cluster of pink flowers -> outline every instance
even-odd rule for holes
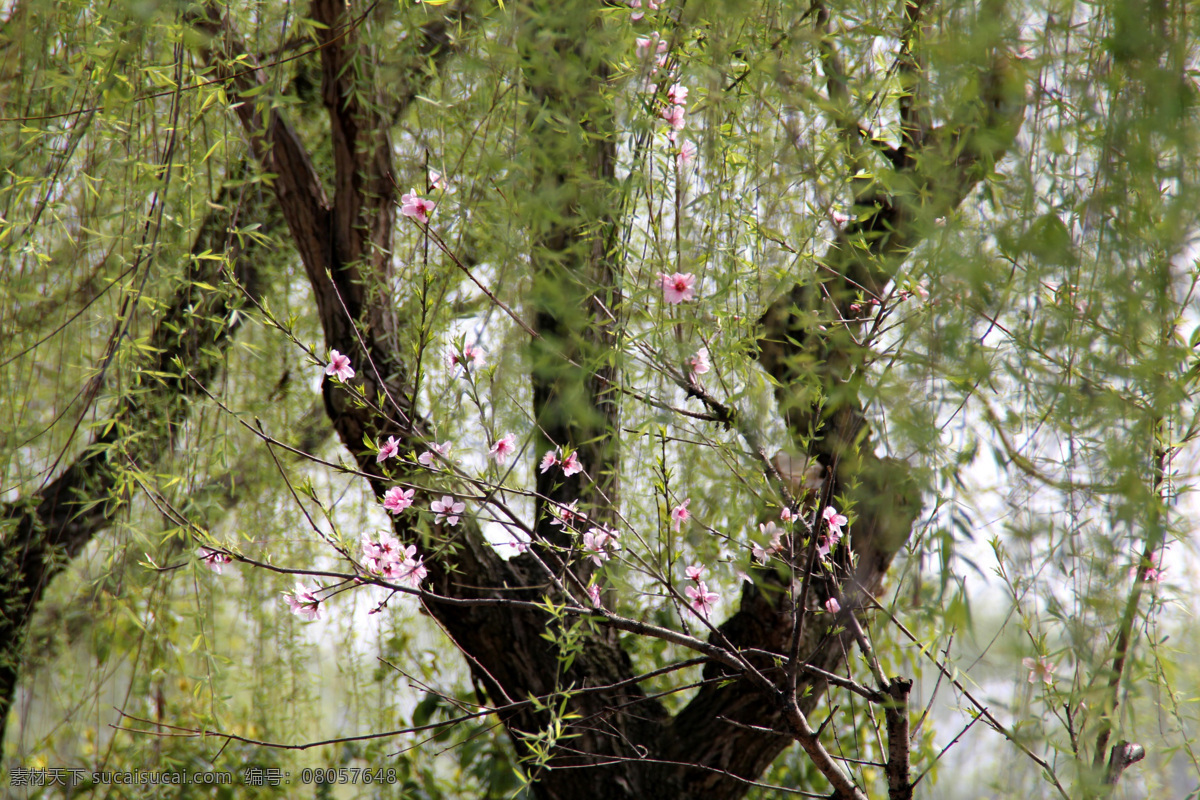
[[[685,127],[689,89],[675,81],[666,92],[666,101],[659,112],[660,117],[670,125],[669,140],[672,146],[679,146],[675,153],[677,163],[681,166],[686,166],[696,158],[697,146],[689,141],[678,141],[677,134]],[[636,38],[635,51],[638,59],[645,60],[653,53],[655,63],[648,68],[646,79],[646,90],[652,95],[657,94],[659,69],[666,69],[670,63],[669,46],[656,30],[648,36]],[[640,12],[635,12],[634,19],[640,19]],[[640,5],[634,8],[640,7],[641,0],[629,0]],[[651,2],[652,9],[657,7]]]
[[[321,619],[321,605],[322,601],[317,595],[319,587],[309,588],[298,582],[292,594],[287,594],[283,597],[293,613],[309,621]]]
[[[217,574],[223,574],[223,566],[232,562],[232,558],[225,553],[213,550],[206,547],[200,547],[198,553],[199,559],[212,571]]]
[[[685,593],[689,600],[692,609],[699,615],[707,619],[716,603],[720,601],[720,594],[709,591],[705,583],[702,579],[705,568],[701,565],[692,565],[685,569],[685,576],[696,585],[686,587]]]
[[[365,535],[361,539],[362,549],[362,560],[368,572],[392,581],[403,583],[414,589],[419,588],[421,581],[427,576],[427,570],[423,563],[423,558],[417,558],[415,545],[402,546],[398,539],[391,534],[385,532],[377,539],[373,540]]]
[[[414,187],[409,193],[402,195],[401,202],[401,214],[414,219],[423,224],[428,224],[431,215],[437,205],[420,195]]]
[[[759,563],[765,565],[771,557],[783,549],[782,538],[784,531],[778,527],[774,521],[759,524],[760,533],[770,539],[769,544],[765,547],[756,543],[752,545],[752,554]]]
[[[826,533],[818,537],[818,554],[823,558],[827,557],[832,550],[836,547],[843,535],[842,526],[848,524],[848,518],[840,514],[831,506],[827,506],[821,515],[826,524]]]
[[[669,304],[675,305],[692,300],[694,296],[695,278],[693,273],[676,273],[670,275],[659,273],[661,283],[665,301]]]
[[[694,160],[697,153],[697,147],[693,142],[686,140],[680,141],[678,133],[685,127],[686,109],[689,89],[676,82],[668,90],[666,94],[667,103],[659,114],[671,127],[668,139],[672,145],[679,145],[675,153],[679,166],[686,166]]]
[[[660,113],[663,119],[669,123],[673,131],[682,130],[685,125],[686,105],[689,89],[676,82],[668,90],[666,95],[667,103]]]
[[[561,455],[561,448],[556,448],[546,452],[541,460],[539,468],[542,474],[546,473],[552,467],[560,465],[565,476],[569,477],[583,471],[583,467],[579,462],[576,451],[571,451],[564,459]]]
[[[596,566],[600,566],[612,556],[610,551],[618,548],[618,535],[616,531],[610,528],[602,526],[592,528],[583,535],[582,547],[585,557],[590,557]]]

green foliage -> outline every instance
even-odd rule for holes
[[[398,198],[411,187],[438,202],[429,228],[398,215],[385,270],[364,272],[363,305],[382,307],[429,441],[455,440],[453,466],[418,488],[489,498],[479,526],[495,541],[517,535],[499,507],[534,525],[536,464],[555,426],[578,434],[564,452],[607,451],[614,508],[591,496],[580,510],[622,527],[620,554],[591,572],[613,614],[703,639],[709,630],[685,604],[683,568],[702,563],[720,600],[714,623],[733,615],[748,584],[777,599],[791,590],[792,566],[760,570],[750,550],[786,503],[771,457],[824,447],[820,429],[843,409],[860,407],[864,425],[842,451],[847,462],[904,465],[886,493],[862,468],[827,499],[857,522],[895,505],[905,544],[865,618],[884,672],[916,678],[912,761],[926,797],[949,796],[959,748],[1007,748],[975,776],[1004,797],[1097,796],[1096,741],[1139,740],[1152,753],[1128,795],[1179,792],[1173,770],[1198,770],[1190,595],[1197,380],[1196,24],[1183,5],[1107,2],[944,3],[914,38],[922,63],[908,66],[901,44],[910,5],[852,1],[833,9],[774,2],[669,3],[636,25],[623,5],[427,1],[353,6],[355,51],[343,66],[355,103],[386,120]],[[570,676],[605,627],[572,609],[572,597],[526,592],[547,620],[538,640],[559,666],[530,701],[545,726],[508,740],[493,716],[459,721],[492,698],[412,598],[337,588],[326,621],[304,627],[279,599],[304,572],[345,572],[366,537],[391,524],[345,450],[333,444],[316,387],[329,347],[294,231],[268,209],[279,179],[256,159],[264,146],[238,122],[239,103],[281,113],[307,147],[321,192],[332,194],[338,157],[321,87],[320,28],[302,7],[268,2],[222,9],[248,47],[228,68],[259,82],[240,94],[219,74],[193,4],[13,2],[0,32],[0,373],[0,482],[9,510],[0,537],[15,538],[17,511],[69,465],[93,455],[106,470],[72,501],[72,518],[96,510],[108,528],[76,553],[53,547],[48,558],[67,567],[42,600],[21,657],[22,685],[9,722],[4,764],[150,770],[283,769],[293,786],[179,791],[181,797],[292,797],[304,768],[396,769],[396,784],[304,786],[315,797],[522,797],[580,733]],[[861,762],[887,758],[862,699],[818,706],[826,747]],[[656,54],[638,54],[635,42],[657,26],[669,48],[668,71],[690,89],[686,128],[668,139],[666,85],[647,84]],[[792,291],[787,384],[761,366],[763,312]],[[624,633],[618,640],[639,675],[695,656],[682,643]],[[413,539],[453,577],[472,551],[422,513]],[[792,747],[759,778],[765,785],[831,791],[804,753]],[[707,678],[698,664],[643,683],[674,714]],[[390,407],[384,389],[328,383],[324,390],[355,410]],[[659,274],[694,273],[696,300],[666,304]],[[202,544],[245,558],[214,576],[193,557]],[[521,456],[503,467],[484,455],[504,433],[515,432]],[[24,796],[151,796],[91,785]],[[1023,657],[1056,666],[1052,681],[1026,681]],[[421,50],[425,28],[461,6],[440,40]],[[384,477],[406,482],[420,448],[410,448]],[[704,348],[713,368],[690,383],[688,361]],[[815,519],[817,497],[793,484],[801,514]],[[463,369],[467,345],[483,345],[487,365]],[[882,769],[865,767],[861,784],[886,793]],[[968,690],[1006,722],[990,731]],[[902,198],[903,211],[874,227],[887,198]],[[687,498],[692,520],[675,530],[669,513]],[[897,108],[925,125],[923,150]],[[203,364],[214,372],[203,392],[188,388]],[[377,454],[385,437],[365,430],[361,448]],[[13,554],[1,549],[0,573],[20,572]],[[534,383],[554,387],[543,414]],[[684,139],[697,148],[690,165],[678,159]],[[584,563],[571,545],[546,552]],[[235,739],[175,735],[207,729]],[[377,734],[304,749],[277,748]],[[9,615],[29,594],[2,599]],[[924,507],[910,535],[904,514]]]

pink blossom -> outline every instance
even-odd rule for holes
[[[824,607],[827,612],[831,614],[836,614],[840,612],[841,608],[840,604],[836,598],[831,597],[824,603]]]
[[[686,123],[685,120],[686,110],[684,106],[680,105],[671,105],[664,109],[660,114],[662,118],[670,124],[673,130],[678,131],[683,129]]]
[[[761,534],[770,538],[770,548],[776,551],[782,548],[781,539],[784,531],[779,528],[773,520],[759,525]]]
[[[611,555],[607,548],[615,546],[616,533],[609,528],[594,527],[583,535],[582,548],[586,557],[590,557],[597,566],[601,566],[603,561],[608,560]]]
[[[784,532],[776,526],[775,521],[770,521],[759,524],[760,534],[769,537],[770,541],[768,545],[764,547],[757,544],[752,544],[752,554],[759,563],[765,565],[771,557],[782,549],[782,536]]]
[[[423,564],[423,558],[412,559],[411,555],[400,564],[399,572],[394,577],[394,579],[414,589],[419,589],[421,583],[427,575],[427,569]]]
[[[792,523],[797,517],[790,507],[783,507],[780,513],[780,521],[786,524]]]
[[[421,465],[430,468],[434,468],[437,463],[437,456],[444,458],[448,457],[452,444],[448,441],[440,444],[431,443],[428,450],[420,455],[417,460]]]
[[[395,515],[399,514],[407,508],[412,505],[415,490],[411,489],[405,490],[398,486],[387,489],[384,498],[383,505],[385,509]]]
[[[362,540],[363,558],[367,571],[389,580],[407,583],[413,588],[417,589],[426,572],[421,559],[414,560],[416,549],[415,545],[401,546],[398,540],[390,534],[384,533],[377,542],[372,541],[364,535]]]
[[[510,432],[495,442],[489,451],[489,455],[494,458],[498,465],[504,465],[508,459],[516,450],[515,437]]]
[[[549,523],[553,526],[566,527],[573,527],[576,522],[581,522],[587,519],[586,515],[577,510],[578,499],[567,505],[553,504],[551,512],[555,518]]]
[[[602,604],[601,601],[601,587],[597,584],[592,584],[587,587],[587,593],[594,608],[600,608]]]
[[[687,363],[690,368],[691,374],[691,380],[695,383],[699,383],[698,376],[709,372],[711,368],[707,348],[701,348],[696,354],[689,359]]]
[[[368,565],[369,569],[389,581],[395,581],[399,579],[404,569],[404,563],[398,559],[392,559],[388,560],[381,560]]]
[[[707,618],[716,602],[720,600],[719,594],[708,591],[706,584],[702,580],[695,586],[688,586],[685,591],[687,596],[691,602],[692,609],[698,614]]]
[[[444,522],[450,526],[458,525],[459,517],[465,509],[465,503],[461,501],[456,502],[451,496],[444,496],[439,500],[432,501],[430,508],[437,515],[434,522],[440,523]]]
[[[835,225],[841,226],[851,221],[854,218],[849,215],[835,210],[830,212],[830,216]]]
[[[373,540],[364,534],[361,539],[362,553],[362,559],[368,571],[377,574],[388,576],[394,566],[398,564],[404,551],[398,539],[390,533],[384,531],[377,540]],[[416,550],[411,545],[410,550]]]
[[[1136,565],[1129,568],[1129,578],[1136,580],[1140,574],[1142,580],[1148,583],[1157,583],[1162,579],[1165,569],[1162,565],[1162,558],[1160,553],[1153,561],[1140,567]]]
[[[482,349],[475,344],[465,344],[463,350],[463,354],[468,366],[476,367],[484,365],[485,361],[484,355]]]
[[[832,506],[827,506],[824,510],[822,514],[831,535],[839,538],[842,534],[841,527],[849,522],[847,517],[838,513]]]
[[[326,376],[336,376],[341,382],[346,382],[355,377],[355,372],[351,365],[349,357],[342,354],[336,349],[329,350],[329,362],[326,367],[325,372]]]
[[[223,574],[223,566],[232,562],[232,558],[227,554],[212,550],[206,547],[200,547],[198,553],[199,559],[212,571],[217,574]]]
[[[679,532],[683,523],[687,521],[691,515],[687,507],[690,503],[690,498],[684,500],[682,503],[671,510],[670,514],[672,521],[672,527],[675,532]]]
[[[394,579],[401,573],[402,561],[407,561],[416,550],[415,546],[402,547],[398,539],[392,534],[385,532],[380,535],[379,540],[372,540],[364,534],[362,538],[362,559],[368,572],[382,576],[388,579]]]
[[[666,96],[668,103],[681,107],[686,105],[689,89],[676,82],[667,91]]]
[[[364,533],[361,538],[362,560],[369,571],[376,572],[380,572],[379,564],[382,562],[382,550],[377,542],[371,539]]]
[[[429,222],[430,215],[437,205],[419,196],[415,188],[409,193],[401,196],[401,214],[415,219],[425,225]]]
[[[389,436],[386,442],[380,448],[376,458],[376,463],[380,463],[389,458],[395,457],[398,452],[399,443],[393,436]]]
[[[444,191],[448,189],[449,185],[444,175],[436,171],[430,170],[428,176],[428,183],[430,191],[434,191],[439,190]]]
[[[678,304],[692,300],[694,296],[695,275],[691,273],[684,274],[680,273],[674,273],[668,276],[660,272],[660,276],[665,301],[670,304]]]
[[[465,344],[462,349],[461,357],[459,353],[451,351],[447,357],[447,362],[451,367],[462,366],[466,369],[481,367],[486,363],[483,351],[477,344]]]
[[[582,471],[583,467],[579,462],[576,450],[572,451],[562,462],[562,466],[564,475],[569,477]]]
[[[1053,684],[1053,673],[1056,667],[1045,658],[1039,657],[1038,659],[1028,658],[1024,658],[1022,661],[1024,667],[1030,670],[1028,677],[1028,682],[1032,684],[1039,678],[1047,685]]]
[[[827,557],[832,550],[837,546],[842,536],[842,532],[840,528],[831,528],[827,534],[822,534],[818,536],[818,546],[817,550],[818,554],[821,558]]]
[[[694,159],[697,153],[697,146],[691,141],[685,140],[680,144],[677,156],[677,161],[680,166],[685,166],[691,163]]]
[[[702,565],[696,564],[686,567],[685,572],[686,579],[700,583],[706,568]]]
[[[395,535],[387,531],[383,531],[380,535],[377,545],[380,553],[380,557],[387,560],[397,560],[408,555],[415,551],[415,547],[411,545],[406,548],[402,546],[400,542]]]
[[[294,594],[285,594],[285,600],[293,613],[310,621],[321,619],[321,601],[317,596],[318,588],[309,589],[300,583],[296,583]]]
[[[547,451],[544,455],[540,463],[540,470],[543,474],[553,466],[557,465],[561,465],[564,475],[569,477],[582,471],[582,466],[579,462],[577,452],[573,451],[568,454],[565,458],[561,458],[561,448],[556,448],[555,450]]]
[[[636,22],[642,19],[645,13],[640,10],[642,7],[642,0],[628,0],[628,3],[632,10],[631,15],[631,20]],[[660,4],[659,0],[647,0],[646,5],[649,10],[654,11],[658,10]]]
[[[661,54],[666,52],[668,46],[666,41],[661,40],[659,33],[656,31],[651,33],[649,37],[638,37],[636,40],[636,53],[638,58],[643,58],[651,51]]]

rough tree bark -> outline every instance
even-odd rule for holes
[[[815,269],[765,310],[761,318],[760,363],[775,382],[777,400],[799,450],[818,460],[831,478],[829,493],[846,491],[857,504],[852,555],[841,558],[839,579],[816,588],[820,596],[837,593],[855,610],[876,592],[920,509],[919,491],[902,462],[875,457],[855,386],[863,377],[869,351],[849,337],[820,331],[821,321],[852,319],[851,287],[880,294],[919,241],[923,223],[953,210],[1013,141],[1023,112],[1023,92],[997,46],[992,62],[980,65],[981,101],[955,123],[929,129],[915,103],[903,112],[906,130],[902,147],[889,151],[868,143],[879,179],[858,196],[860,219],[842,229]],[[326,408],[342,441],[380,496],[389,485],[362,441],[394,435],[406,450],[423,450],[430,426],[413,405],[412,368],[391,345],[398,322],[367,288],[390,269],[395,199],[385,104],[354,83],[359,21],[335,0],[313,0],[310,14],[319,23],[324,95],[335,155],[331,199],[296,133],[277,110],[267,111],[241,94],[259,85],[254,72],[228,63],[246,50],[216,3],[196,25],[213,36],[208,53],[266,170],[275,174],[274,190],[308,274],[327,346],[352,356],[366,396],[381,406],[354,402],[340,384],[325,381]],[[476,679],[497,707],[575,687],[569,710],[582,716],[534,784],[538,798],[738,798],[791,741],[779,697],[742,677],[710,682],[674,717],[640,689],[630,661],[611,630],[588,636],[565,674],[553,647],[540,636],[551,619],[538,611],[495,604],[456,604],[427,597],[424,605],[466,657]],[[578,447],[586,470],[599,484],[592,499],[602,514],[616,499],[616,484],[607,481],[618,450],[603,438],[616,422],[610,365],[596,355],[611,345],[605,309],[618,309],[620,294],[611,238],[615,132],[612,113],[596,90],[606,79],[603,62],[589,46],[591,11],[576,3],[509,2],[527,33],[535,29],[542,67],[525,62],[533,119],[530,146],[551,157],[531,162],[530,181],[563,201],[557,221],[532,231],[534,389],[535,414],[549,444]],[[550,586],[544,565],[556,566],[551,547],[504,562],[485,540],[476,521],[434,531],[442,549],[426,556],[430,592],[460,601],[569,600]],[[711,639],[787,658],[794,617],[782,576],[766,572],[744,586],[739,609]],[[810,623],[799,645],[809,664],[835,672],[851,645],[847,635]],[[526,704],[500,715],[520,753],[548,719]],[[544,526],[546,501],[578,497],[584,484],[561,485],[539,478],[537,534],[552,542],[562,535]],[[567,156],[587,165],[586,186],[568,186],[551,161]],[[802,711],[812,711],[826,688],[822,678],[801,675]],[[401,514],[393,524],[400,540],[421,545],[419,534]],[[751,659],[769,678],[780,677],[769,654]],[[564,393],[587,411],[576,420],[563,414]],[[461,19],[471,8],[462,2],[447,7],[447,20]],[[568,320],[560,310],[566,297],[585,312]],[[731,671],[714,661],[704,671],[709,678]],[[426,481],[428,475],[400,474],[400,483]]]

